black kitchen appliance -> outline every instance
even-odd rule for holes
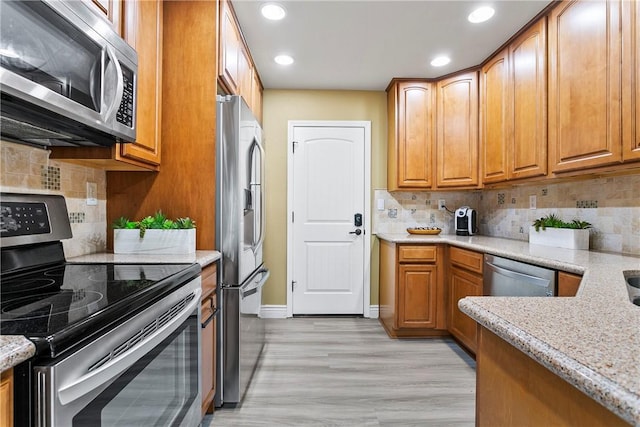
[[[477,234],[477,217],[476,210],[471,208],[468,206],[462,206],[455,211],[455,227],[456,235],[468,236],[472,235]]]
[[[63,196],[11,194],[3,193],[0,197],[1,288],[0,331],[1,335],[23,335],[35,344],[36,356],[14,368],[14,402],[15,426],[88,426],[115,425],[115,420],[126,425],[164,425],[197,426],[200,420],[199,359],[200,268],[199,264],[120,264],[108,263],[78,264],[66,263],[61,240],[72,236],[65,202]]]

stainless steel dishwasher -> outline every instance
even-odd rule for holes
[[[556,293],[556,272],[553,270],[487,254],[484,254],[484,295],[497,296],[554,296]]]

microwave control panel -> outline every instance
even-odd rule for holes
[[[123,96],[118,110],[116,114],[116,121],[130,128],[133,128],[134,107],[135,87],[134,76],[132,71],[121,65],[124,84]]]

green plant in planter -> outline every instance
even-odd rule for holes
[[[115,229],[140,229],[140,238],[143,238],[147,229],[189,229],[196,228],[195,221],[188,217],[175,219],[175,221],[167,218],[159,209],[153,216],[148,216],[138,221],[131,221],[127,218],[123,216],[117,219],[111,226]]]
[[[533,225],[536,231],[539,231],[540,229],[545,230],[547,227],[552,228],[581,229],[587,229],[593,226],[588,222],[575,219],[570,222],[566,222],[564,221],[556,215],[552,213],[540,218],[533,221]]]

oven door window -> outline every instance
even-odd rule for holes
[[[198,394],[199,387],[198,378],[198,342],[199,326],[196,316],[191,316],[187,322],[170,336],[121,375],[118,379],[95,398],[73,418],[73,426],[168,426],[181,425]]]

